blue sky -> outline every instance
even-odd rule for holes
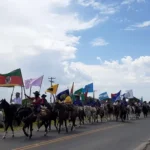
[[[132,58],[136,58],[142,55],[144,56],[149,55],[149,39],[150,27],[149,27],[138,29],[134,31],[126,31],[125,28],[134,24],[143,22],[150,19],[148,14],[150,13],[150,2],[146,1],[147,2],[136,3],[136,2],[131,4],[131,5],[120,6],[120,9],[115,14],[111,15],[98,15],[101,17],[107,16],[110,18],[105,22],[97,25],[93,28],[89,29],[87,33],[87,31],[80,31],[75,35],[79,35],[83,38],[80,39],[80,44],[77,46],[79,50],[77,52],[77,56],[76,60],[78,61],[82,61],[87,64],[97,64],[100,62],[96,60],[97,55],[98,56],[103,60],[117,60],[125,56],[131,56]],[[87,20],[98,14],[99,10],[95,11],[92,7],[85,7],[83,10],[83,7],[76,5],[74,6],[78,8],[78,10],[82,17],[86,18]],[[98,46],[94,47],[89,43],[95,38],[97,38],[100,37],[104,39],[105,41],[109,43],[108,45],[104,46]],[[118,3],[121,1],[114,1]],[[85,58],[85,53],[87,58],[86,60]]]

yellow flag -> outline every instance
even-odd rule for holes
[[[56,94],[59,84],[54,84],[56,85],[53,85],[49,88],[45,91],[48,92],[52,94]]]

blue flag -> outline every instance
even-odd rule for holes
[[[69,89],[66,90],[61,92],[56,96],[58,100],[59,99],[61,101],[63,101],[64,98],[62,98],[66,95],[69,95]]]
[[[109,98],[107,92],[106,92],[99,94],[99,100],[105,100]]]
[[[115,94],[111,94],[111,98],[113,102],[117,100],[120,100],[121,99],[120,95],[121,93],[121,89],[119,92]]]
[[[86,92],[93,92],[94,91],[93,88],[93,83],[91,83],[85,86],[83,91]]]

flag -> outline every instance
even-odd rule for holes
[[[133,91],[131,90],[127,90],[126,92],[126,96],[125,94],[126,98],[131,99],[133,98]]]
[[[27,89],[31,88],[30,87],[30,83],[32,80],[33,79],[28,79],[24,81],[25,87]]]
[[[111,94],[112,101],[115,101],[120,99],[121,89],[119,92],[115,94]]]
[[[43,79],[44,75],[42,76],[37,78],[33,78],[25,80],[25,88],[28,89],[33,86],[39,86],[39,88],[42,84]]]
[[[81,96],[81,100],[84,101],[85,101],[86,96],[84,96],[86,95],[82,93]]]
[[[88,92],[93,92],[94,91],[93,88],[93,83],[91,83],[89,84],[84,87],[84,91],[85,93],[88,89]]]
[[[143,97],[141,97],[141,102],[143,102]]]
[[[74,92],[74,94],[81,95],[83,92],[83,88],[81,88],[79,89]]]
[[[66,94],[69,95],[69,89],[66,90],[61,92],[56,96],[58,100],[61,100],[61,102],[64,98]]]
[[[106,92],[99,94],[99,100],[105,100],[109,98],[107,92]]]
[[[4,74],[0,74],[0,87],[7,87],[20,86],[24,86],[23,81],[21,70],[22,69],[18,69],[14,70],[8,73]]]
[[[30,81],[30,86],[39,86],[40,87],[42,83],[44,75],[38,78],[32,79],[31,83]]]
[[[74,83],[73,81],[72,87],[70,93],[71,94],[73,94],[74,88]]]
[[[49,88],[45,91],[52,94],[56,94],[57,92],[57,91],[59,84],[54,84],[56,85],[53,85]]]

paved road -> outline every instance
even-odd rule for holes
[[[59,149],[64,150],[78,150],[76,149],[85,150],[133,150],[137,147],[143,142],[148,141],[146,140],[150,138],[150,118],[146,118],[148,119],[142,119],[126,123],[117,122],[119,123],[114,122],[100,123],[91,125],[87,125],[80,127],[76,128],[76,130],[71,133],[66,134],[64,131],[59,135],[53,130],[49,133],[47,137],[43,137],[44,133],[43,131],[38,132],[34,132],[34,137],[30,140],[26,139],[20,131],[20,133],[16,133],[15,138],[12,139],[12,138],[8,136],[5,140],[0,140],[0,149],[5,150],[25,150],[29,149],[36,150],[43,150],[41,149],[47,150],[52,149],[50,150],[55,150]],[[1,132],[0,136],[2,136]]]

